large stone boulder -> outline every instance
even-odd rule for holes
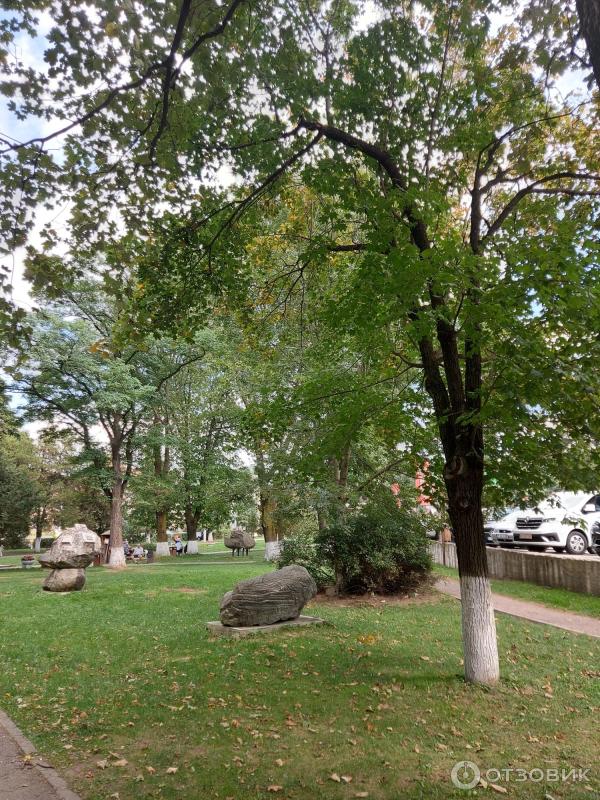
[[[63,592],[78,591],[84,588],[86,580],[85,569],[81,568],[64,568],[60,569],[53,569],[48,575],[43,585],[44,591],[57,592]]]
[[[92,563],[95,555],[101,551],[101,541],[99,536],[81,523],[67,529],[56,539],[48,552],[41,555],[38,560],[42,566],[51,569],[84,569]]]
[[[223,625],[246,627],[271,624],[297,618],[305,605],[317,592],[317,587],[313,578],[305,568],[297,565],[292,565],[258,577],[244,580],[238,583],[233,590],[224,595],[220,608],[220,620]]]
[[[227,548],[234,550],[246,549],[246,551],[255,547],[255,540],[251,533],[246,532],[240,529],[236,529],[231,532],[229,536],[224,537],[224,543]]]

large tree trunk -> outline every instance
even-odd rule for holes
[[[156,512],[156,525],[157,545],[156,552],[157,556],[162,556],[169,555],[169,551],[167,529],[167,513],[164,509]]]
[[[264,491],[260,491],[260,524],[265,542],[265,560],[271,561],[277,558],[281,547],[279,543],[281,532],[275,518],[277,503],[275,499],[268,490]]]
[[[188,541],[195,540],[198,527],[198,517],[194,512],[191,504],[187,504],[184,511],[185,517],[186,533]]]
[[[257,442],[255,450],[256,460],[256,470],[259,487],[259,515],[261,531],[265,541],[265,560],[270,561],[275,560],[279,555],[281,546],[278,541],[282,538],[282,532],[276,520],[277,501],[273,494],[268,478],[266,469],[264,448],[262,442]]]
[[[46,515],[45,509],[38,508],[37,513],[36,511],[35,528],[36,530],[34,544],[34,552],[40,552],[41,548],[41,542],[43,534],[43,526],[45,521]]]
[[[446,485],[449,501],[449,513],[456,541],[461,594],[465,679],[470,682],[492,685],[499,680],[499,665],[495,621],[490,585],[488,577],[487,558],[484,535],[481,497],[483,482],[483,468],[474,465],[468,466],[466,461],[461,461],[464,473],[456,475],[446,474]]]
[[[580,22],[581,30],[586,43],[593,70],[595,81],[600,90],[600,0],[577,0],[576,4]]]
[[[161,508],[156,510],[156,525],[157,547],[156,552],[157,556],[164,556],[169,555],[168,539],[167,532],[167,509]],[[154,446],[154,465],[155,477],[160,480],[168,474],[170,467],[170,454],[168,446],[164,445],[164,451],[159,441]],[[166,427],[168,420],[163,423],[158,415],[155,413],[154,422],[155,429],[163,431],[163,425]]]
[[[113,479],[111,499],[109,554],[108,566],[116,568],[121,568],[126,566],[122,535],[123,527],[122,505],[124,490],[124,482],[121,465],[120,444],[116,442],[111,444]]]
[[[461,373],[455,330],[441,317],[436,324],[447,384],[443,382],[431,340],[421,339],[420,348],[426,377],[425,386],[433,402],[446,461],[444,477],[448,496],[450,517],[456,538],[462,606],[462,621],[465,679],[470,682],[493,685],[499,680],[499,666],[494,615],[487,566],[487,558],[483,529],[482,500],[484,465],[484,439],[481,425],[463,417],[465,413],[478,414],[481,407],[481,357],[470,341],[465,344],[465,366],[464,383]]]

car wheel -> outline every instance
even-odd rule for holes
[[[587,537],[581,531],[576,530],[569,532],[566,543],[566,551],[570,554],[580,555],[585,553],[587,551],[588,547]]]

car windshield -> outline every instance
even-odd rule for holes
[[[536,506],[534,510],[545,511],[550,511],[554,509],[558,509],[569,510],[584,504],[589,499],[589,495],[582,493],[562,493],[553,495],[549,498]]]

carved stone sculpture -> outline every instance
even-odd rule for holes
[[[257,577],[241,581],[229,592],[224,595],[220,608],[220,620],[223,625],[246,627],[271,624],[297,618],[305,605],[317,592],[317,587],[313,578],[305,568],[297,565],[292,565]]]
[[[47,591],[60,592],[79,591],[84,587],[86,580],[85,569],[74,569],[67,568],[63,569],[53,569],[47,577],[43,585],[43,589]]]
[[[85,583],[85,568],[91,564],[96,554],[101,551],[101,541],[99,536],[82,524],[77,524],[71,528],[67,529],[56,539],[48,552],[39,556],[40,565],[51,570],[42,587],[47,591],[61,592],[81,590]]]
[[[251,534],[240,529],[236,529],[231,532],[229,536],[224,537],[224,543],[226,547],[232,550],[232,556],[244,554],[248,555],[249,550],[255,547],[255,542],[254,538]]]

